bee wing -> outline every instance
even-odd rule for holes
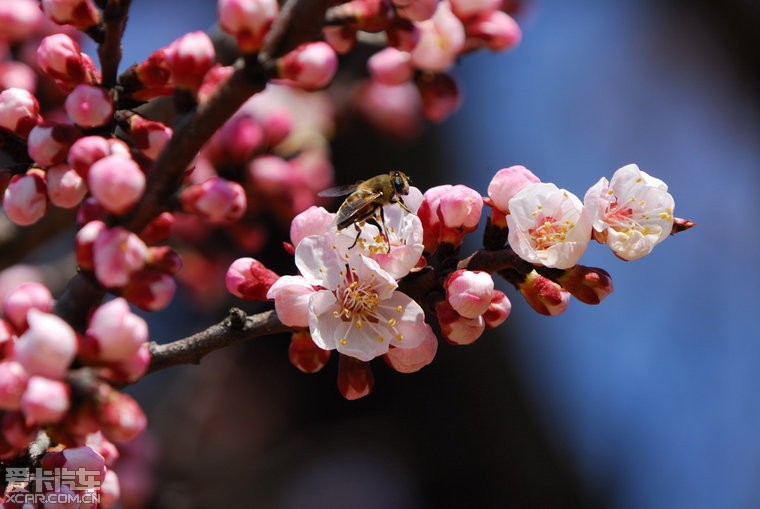
[[[375,206],[374,201],[382,196],[383,192],[373,192],[369,190],[359,190],[354,193],[342,204],[337,213],[336,222],[339,229],[343,229],[352,223],[366,219],[372,215],[375,210]]]
[[[337,197],[346,195],[350,194],[356,190],[359,184],[353,184],[338,186],[326,189],[318,193],[318,196],[323,197]]]

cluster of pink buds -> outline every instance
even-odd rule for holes
[[[512,17],[505,12],[502,0],[463,0],[453,1],[425,0],[352,0],[332,7],[328,17],[331,25],[324,30],[327,41],[340,53],[348,52],[356,42],[358,32],[384,33],[387,46],[371,56],[367,64],[372,83],[363,87],[357,97],[361,110],[382,127],[398,132],[408,131],[412,117],[403,123],[390,123],[379,113],[363,104],[377,96],[383,99],[379,102],[397,103],[401,97],[407,106],[414,105],[428,120],[441,121],[455,111],[459,104],[459,91],[455,81],[448,72],[460,55],[481,48],[497,51],[508,49],[519,43],[521,35],[520,29]]]
[[[80,335],[52,311],[53,299],[46,287],[38,283],[31,282],[20,285],[4,297],[0,326],[0,459],[12,458],[25,453],[29,444],[37,439],[41,431],[67,448],[43,455],[42,466],[75,469],[81,466],[99,472],[97,487],[108,507],[118,498],[118,479],[107,469],[119,455],[112,442],[122,443],[131,440],[145,429],[146,420],[139,406],[128,396],[115,390],[106,382],[93,379],[79,379],[70,371],[73,364],[89,367],[102,380],[118,383],[133,381],[145,374],[149,361],[147,337],[148,331],[144,320],[131,312],[124,299],[115,299],[99,307],[90,318],[86,333]]]

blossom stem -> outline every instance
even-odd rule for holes
[[[101,64],[103,84],[106,88],[110,88],[115,85],[118,71],[118,67],[122,57],[121,44],[121,40],[126,26],[131,0],[108,0],[103,12],[104,21],[103,22],[104,28],[102,39],[99,43],[98,54]]]

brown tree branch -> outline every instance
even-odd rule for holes
[[[241,310],[237,308],[231,308],[227,318],[216,324],[191,336],[165,344],[150,343],[150,349],[151,361],[149,369],[149,373],[179,364],[198,364],[203,357],[212,352],[243,341],[266,335],[285,332],[292,329],[281,323],[274,310],[268,311],[253,315],[247,315]]]
[[[99,41],[98,54],[101,66],[102,78],[103,86],[109,89],[115,85],[117,80],[118,69],[122,56],[121,41],[126,26],[131,0],[108,0],[103,12],[103,40]]]

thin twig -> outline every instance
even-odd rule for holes
[[[149,372],[154,372],[171,366],[183,364],[198,364],[202,358],[212,352],[240,342],[262,336],[285,332],[292,329],[281,323],[274,310],[252,315],[246,315],[242,310],[232,307],[227,318],[220,322],[206,329],[191,336],[165,344],[150,343],[151,360]]]

